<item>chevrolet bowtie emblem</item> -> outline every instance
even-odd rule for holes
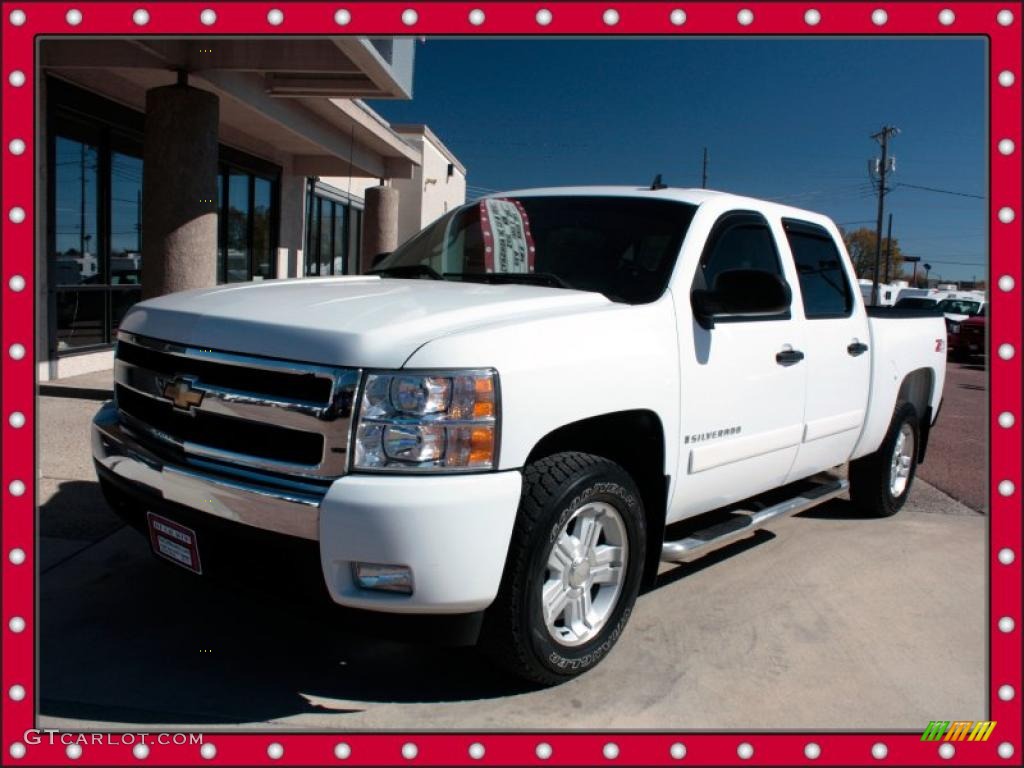
[[[190,381],[182,378],[178,378],[167,382],[162,391],[163,396],[171,401],[176,408],[188,411],[194,406],[198,407],[201,403],[205,394],[202,390],[193,389]]]

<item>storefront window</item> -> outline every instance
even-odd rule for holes
[[[126,310],[140,298],[141,251],[140,247],[142,164],[137,144],[103,126],[94,125],[70,116],[58,120],[52,150],[53,185],[51,247],[51,280],[55,290],[55,345],[58,353],[109,345]]]
[[[274,255],[276,248],[274,221],[274,208],[277,185],[276,181],[233,166],[222,166],[218,181],[218,208],[221,220],[218,255],[218,283],[230,283],[275,277],[276,269]]]
[[[307,198],[306,275],[341,275],[350,273],[349,257],[358,252],[358,240],[362,211],[351,205],[311,191]]]

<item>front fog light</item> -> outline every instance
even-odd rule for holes
[[[407,566],[364,563],[353,563],[353,576],[357,586],[363,589],[396,592],[412,595],[413,589],[412,572]]]

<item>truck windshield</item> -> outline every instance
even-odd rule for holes
[[[489,198],[469,204],[445,215],[382,260],[372,271],[385,277],[424,278],[501,283],[516,283],[599,292],[612,300],[636,304],[652,302],[664,292],[682,242],[697,207],[676,201],[622,197],[578,196],[541,196],[514,198]]]
[[[981,306],[980,302],[967,300],[955,299],[946,299],[938,302],[938,307],[943,313],[961,314],[971,316],[977,315]]]
[[[896,308],[912,309],[934,309],[938,303],[937,299],[921,298],[908,298],[900,298],[895,305]]]

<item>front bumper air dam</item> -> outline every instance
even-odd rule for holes
[[[320,558],[328,590],[334,601],[345,606],[394,613],[463,613],[485,609],[497,595],[520,498],[522,476],[519,470],[467,475],[427,476],[352,474],[334,482],[320,505]],[[406,566],[412,569],[413,595],[359,589],[353,580],[352,562],[362,562]]]

